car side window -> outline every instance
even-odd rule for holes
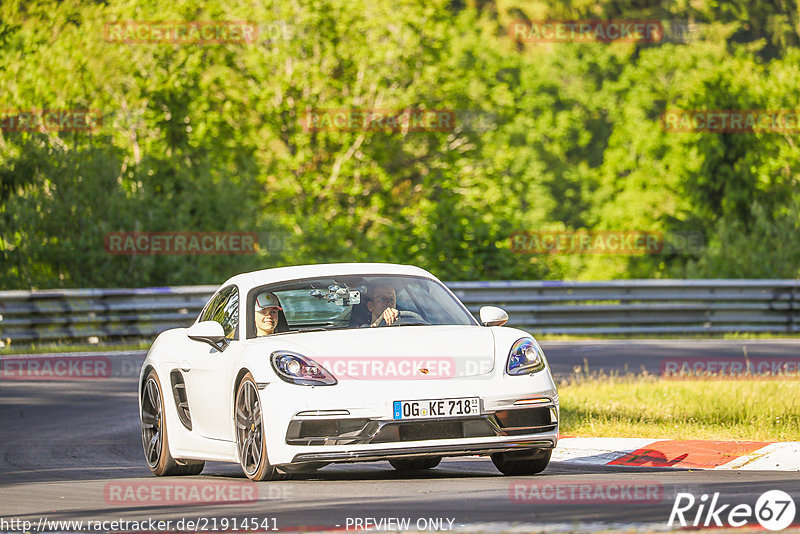
[[[237,333],[239,321],[239,296],[236,286],[232,286],[219,292],[217,296],[211,301],[206,309],[201,316],[200,320],[210,320],[218,322],[223,328],[226,339],[235,339]]]
[[[223,292],[218,293],[208,302],[198,318],[198,322],[212,320],[211,318],[214,313],[218,308],[221,301],[224,296],[225,291],[221,291]]]

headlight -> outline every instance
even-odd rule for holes
[[[506,370],[509,375],[521,375],[532,374],[545,368],[545,359],[540,347],[532,338],[522,338],[515,342],[510,351],[507,363]]]
[[[300,385],[333,385],[337,384],[337,379],[327,370],[312,359],[293,352],[285,351],[277,351],[272,353],[270,360],[273,368],[280,378],[287,382]]]

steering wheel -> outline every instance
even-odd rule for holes
[[[399,316],[390,326],[396,326],[402,324],[416,324],[429,325],[430,323],[424,319],[421,315],[415,312],[406,310],[399,310]],[[386,322],[382,314],[377,321],[372,326],[386,326]]]

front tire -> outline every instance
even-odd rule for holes
[[[545,470],[549,463],[553,449],[541,449],[537,451],[524,451],[527,457],[520,458],[520,454],[515,452],[509,453],[496,453],[491,455],[492,461],[498,470],[505,475],[531,475],[540,473]]]
[[[235,411],[237,446],[241,466],[243,471],[248,478],[255,481],[282,479],[286,477],[268,462],[266,443],[260,399],[257,386],[249,371],[244,377],[237,390],[235,402]]]
[[[404,458],[390,459],[389,462],[397,471],[415,471],[431,469],[439,465],[442,458],[440,457],[421,457],[419,458]]]
[[[146,460],[151,471],[157,476],[182,475],[195,475],[201,473],[204,467],[204,461],[183,461],[174,459],[169,451],[164,398],[159,380],[155,370],[151,370],[146,379],[141,395],[141,408],[140,415],[142,439]]]

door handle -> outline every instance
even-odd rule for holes
[[[180,363],[180,367],[184,372],[188,372],[191,371],[191,367],[189,361],[187,360],[182,360]]]

